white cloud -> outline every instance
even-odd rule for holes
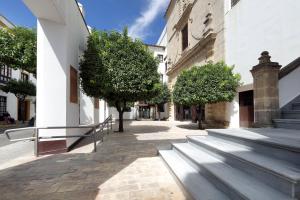
[[[165,11],[167,6],[169,2],[169,0],[147,0],[147,5],[140,14],[140,15],[135,21],[129,28],[129,35],[134,38],[145,39],[145,37],[147,37],[148,28],[158,15]]]

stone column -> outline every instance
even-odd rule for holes
[[[271,62],[269,54],[267,51],[264,51],[259,59],[259,64],[253,67],[251,71],[253,77],[254,91],[254,127],[270,127],[273,125],[272,120],[279,117],[279,103],[278,80],[278,76],[281,66],[275,62]]]

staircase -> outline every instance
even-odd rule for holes
[[[208,130],[208,136],[187,136],[187,143],[173,143],[171,150],[160,150],[159,153],[170,169],[180,182],[185,189],[187,193],[195,199],[208,200],[225,200],[230,199],[239,200],[243,199],[260,200],[277,200],[296,199],[300,198],[300,133],[296,130],[274,129],[221,129],[217,130]]]
[[[279,128],[294,129],[300,130],[300,97],[298,97],[295,99],[287,105],[281,110],[281,119],[275,119],[273,120],[275,125],[275,127]]]

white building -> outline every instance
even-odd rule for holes
[[[99,111],[99,100],[88,97],[83,94],[79,86],[80,85],[78,76],[79,72],[79,62],[85,50],[89,33],[89,28],[85,22],[83,8],[76,0],[38,0],[23,0],[27,6],[37,18],[37,33],[38,37],[37,44],[37,115],[36,124],[38,127],[69,126],[76,126],[99,123],[99,118],[103,119],[106,116],[100,116]],[[40,153],[46,153],[65,152],[78,138],[64,138],[56,140],[52,139],[41,141],[39,145]],[[40,130],[40,136],[63,136],[73,134],[84,134],[88,129],[61,129],[57,130]]]
[[[149,44],[147,45],[150,51],[152,51],[154,55],[154,57],[158,58],[159,62],[158,68],[158,72],[160,76],[160,80],[163,84],[167,84],[168,82],[167,69],[167,48],[166,50],[167,38],[166,27],[165,27],[162,32],[156,44],[154,45]],[[153,106],[151,107],[144,105],[144,108],[142,107],[139,108],[139,117],[141,118],[140,114],[147,118],[147,114],[148,112],[148,117],[157,119],[159,118],[158,114]],[[169,116],[169,108],[167,103],[160,107],[159,109],[163,112],[160,112],[160,119],[168,120]],[[145,112],[147,112],[146,113],[142,113]]]
[[[31,118],[35,116],[35,97],[27,97],[25,101],[26,102],[19,102],[15,95],[11,93],[6,93],[1,90],[0,91],[0,120],[4,120],[3,119],[2,117],[4,113],[8,112],[13,119],[18,120],[23,120],[27,121],[31,119]],[[10,79],[23,80],[28,80],[34,83],[35,85],[36,81],[35,77],[31,74],[23,70],[15,70],[11,68],[8,66],[1,66],[0,75],[0,84],[3,85],[7,83]],[[15,28],[14,24],[4,17],[5,16],[0,15],[0,28]]]
[[[241,113],[240,112],[242,105],[239,104],[244,97],[250,94],[253,90],[253,79],[250,71],[258,62],[258,58],[263,51],[268,51],[272,57],[272,61],[279,62],[280,65],[285,66],[295,60],[300,56],[300,23],[299,18],[300,2],[297,0],[244,0],[240,0],[232,6],[228,0],[225,7],[225,62],[230,65],[235,65],[235,71],[241,74],[243,86],[239,88],[239,93],[233,103],[228,117],[229,118],[231,127],[238,127],[243,125],[240,122]],[[300,67],[283,78],[279,82],[279,102],[281,108],[298,96],[300,95]]]

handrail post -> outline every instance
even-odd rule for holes
[[[109,119],[106,123],[107,132],[107,136],[109,133]]]
[[[38,157],[39,155],[39,129],[37,128],[34,129],[35,137],[35,156]]]
[[[113,131],[112,132],[113,129],[113,125],[112,116],[110,116],[111,128],[112,133]]]
[[[96,137],[96,129],[97,128],[93,127],[93,133],[94,147],[94,152],[97,152],[97,148]]]

